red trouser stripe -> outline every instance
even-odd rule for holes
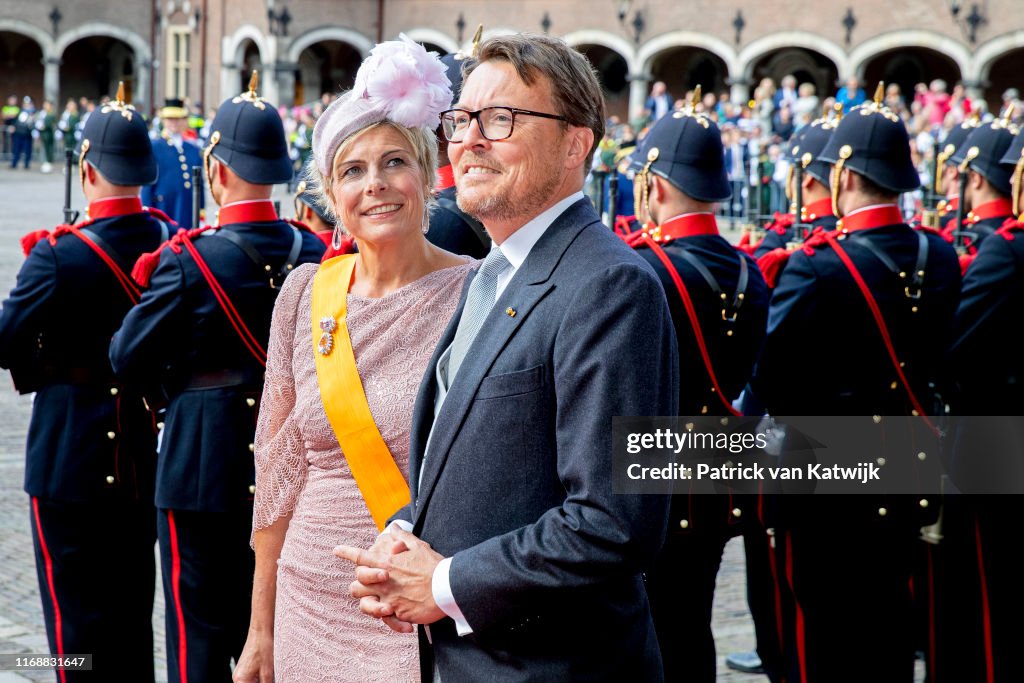
[[[796,643],[801,682],[806,683],[807,679],[805,628],[803,613],[795,591],[792,572],[793,566],[791,533],[786,532],[785,536],[786,546],[785,558],[787,580],[795,608],[796,629]]]
[[[992,638],[992,629],[988,589],[982,547],[980,529],[980,521],[975,516],[975,536],[983,617],[983,628],[986,670],[986,683],[994,683],[995,679],[994,672],[994,660]]]
[[[172,563],[172,590],[174,598],[178,632],[178,654],[179,678],[181,683],[188,683],[187,672],[187,649],[185,623],[180,596],[180,585],[181,565],[176,526],[173,509],[167,511],[170,536]]]
[[[39,514],[38,499],[32,496],[32,502],[34,518],[41,551],[43,555],[49,593],[54,614],[54,626],[58,656],[63,656],[64,654],[61,614],[55,590],[53,576],[53,566],[52,559],[46,544]],[[58,669],[59,680],[63,683],[67,679],[64,669]]]

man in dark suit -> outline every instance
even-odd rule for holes
[[[168,402],[157,473],[156,501],[167,623],[168,676],[172,680],[207,681],[228,679],[231,658],[240,655],[248,631],[254,556],[249,544],[255,487],[253,444],[262,389],[271,316],[279,287],[289,272],[301,263],[318,262],[326,247],[311,231],[300,230],[279,218],[270,199],[274,184],[289,182],[293,174],[282,123],[275,109],[255,93],[255,76],[248,92],[224,102],[213,125],[206,160],[207,177],[220,209],[218,227],[181,231],[157,252],[140,259],[134,274],[151,285],[112,340],[109,355],[118,377],[155,377],[163,381]]]
[[[680,385],[679,416],[736,415],[731,403],[748,383],[765,334],[770,293],[752,258],[736,249],[718,233],[713,203],[727,200],[731,192],[724,166],[721,134],[714,123],[690,106],[656,122],[634,154],[635,194],[641,201],[638,212],[648,227],[626,240],[654,268],[667,295],[679,345]],[[716,578],[725,545],[730,538],[740,534],[744,523],[755,524],[757,510],[752,495],[698,495],[684,482],[674,495],[667,544],[647,576],[647,584],[667,681],[716,681],[716,660],[711,618]],[[774,638],[762,632],[758,639],[764,661],[776,664],[768,649]],[[767,625],[774,624],[769,603]],[[692,303],[692,313],[685,303],[684,296]],[[767,558],[767,542],[761,552]]]
[[[152,140],[153,152],[156,158],[159,172],[157,182],[143,189],[142,199],[145,205],[160,209],[165,212],[180,225],[195,228],[191,223],[193,219],[193,193],[191,168],[202,164],[201,152],[196,143],[186,137],[188,112],[181,101],[172,99],[159,111],[163,127],[159,138]],[[200,208],[205,200],[205,191],[200,191]]]
[[[157,173],[142,116],[120,97],[96,110],[84,127],[79,157],[83,193],[89,202],[87,222],[29,234],[22,241],[28,256],[0,316],[0,366],[10,368],[18,391],[35,394],[27,441],[25,489],[31,497],[31,528],[47,635],[53,655],[93,653],[95,671],[63,671],[59,680],[116,680],[127,670],[136,681],[154,681],[152,615],[155,580],[154,544],[156,540],[155,510],[152,501],[156,462],[156,428],[138,387],[139,376],[115,379],[107,354],[110,338],[140,294],[129,278],[130,263],[168,238],[167,217],[148,214],[139,198],[140,186],[154,182]]]
[[[611,418],[615,415],[675,415],[678,399],[678,361],[674,331],[662,288],[651,268],[607,229],[580,190],[605,121],[600,88],[590,64],[562,41],[548,37],[516,35],[492,39],[481,46],[478,63],[467,74],[457,108],[442,115],[462,207],[483,222],[496,244],[469,286],[426,371],[414,411],[410,465],[412,499],[370,551],[340,546],[335,552],[359,564],[352,590],[366,612],[404,630],[421,623],[421,659],[426,679],[438,674],[441,680],[662,680],[661,660],[641,574],[658,553],[664,539],[669,503],[668,495],[612,495]]]
[[[928,417],[941,412],[942,358],[959,294],[959,268],[954,250],[935,232],[913,230],[902,222],[898,194],[919,188],[920,181],[910,157],[908,136],[902,121],[881,102],[881,87],[873,102],[853,110],[840,122],[819,158],[831,164],[832,205],[840,219],[835,232],[822,232],[792,253],[772,296],[765,347],[756,369],[752,387],[770,413],[781,416],[857,416],[844,424],[849,431],[830,433],[829,454],[855,443],[858,457],[874,458],[885,474],[912,471],[923,495],[889,496],[780,496],[773,520],[778,576],[785,577],[796,603],[794,630],[784,634],[789,680],[843,682],[911,682],[916,643],[910,587],[921,527],[934,521],[938,476],[931,480],[937,455]],[[894,447],[912,437],[924,446],[898,451]],[[800,367],[807,350],[828,350]],[[889,416],[915,416],[915,420],[890,420]]]

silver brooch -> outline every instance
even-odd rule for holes
[[[321,319],[319,324],[322,334],[317,345],[317,349],[319,353],[325,356],[329,355],[333,349],[334,341],[333,334],[337,329],[337,322],[332,316],[326,316]]]

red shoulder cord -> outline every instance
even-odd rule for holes
[[[241,340],[248,350],[262,367],[266,368],[267,358],[267,353],[249,329],[226,293],[192,242],[189,232],[181,228],[174,239],[180,238],[180,244],[189,252],[213,292],[215,297]],[[176,245],[171,243],[170,248],[175,250]]]
[[[855,281],[871,311],[893,366],[903,386],[916,413],[935,434],[939,436],[939,431],[930,420],[915,395],[905,375],[898,359],[886,324],[878,304],[860,273],[833,233],[823,233],[825,239],[834,250]]]
[[[92,240],[82,233],[79,228],[89,225],[92,221],[88,221],[77,227],[70,225],[60,225],[52,232],[42,230],[31,233],[21,240],[27,257],[27,255],[38,241],[46,238],[52,246],[55,246],[58,238],[66,234],[71,234],[77,237],[91,249],[107,266],[113,274],[133,305],[137,304],[142,293],[134,281],[115,263],[111,256]]]
[[[648,246],[665,266],[677,289],[691,324],[701,356],[715,392],[725,409],[734,416],[741,417],[742,413],[738,411],[729,403],[720,387],[710,359],[702,330],[691,298],[676,268],[660,245],[644,233],[640,241]]]

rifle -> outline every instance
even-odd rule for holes
[[[803,202],[802,181],[804,169],[804,158],[794,160],[794,171],[793,175],[794,189],[794,201],[793,206],[794,216],[793,231],[794,229],[793,240],[786,246],[795,248],[801,245],[805,239],[804,228],[810,226],[803,223]],[[803,156],[810,162],[810,154],[808,153]]]
[[[613,167],[609,172],[608,181],[608,211],[609,227],[614,228],[616,218],[617,206],[618,176],[618,169]]]
[[[72,225],[78,220],[79,212],[72,209],[71,203],[72,173],[72,168],[74,156],[74,149],[65,149],[65,174],[64,203],[63,212],[65,225]]]
[[[958,195],[959,197],[954,226],[954,246],[958,254],[963,255],[966,253],[966,246],[964,240],[964,232],[962,223],[964,214],[965,197],[970,171],[969,167],[972,160],[978,156],[980,152],[979,148],[975,146],[970,148],[967,152],[963,161],[959,167],[959,182]]]
[[[202,180],[202,166],[191,166],[192,182],[192,228],[200,228],[200,205],[203,191]]]

